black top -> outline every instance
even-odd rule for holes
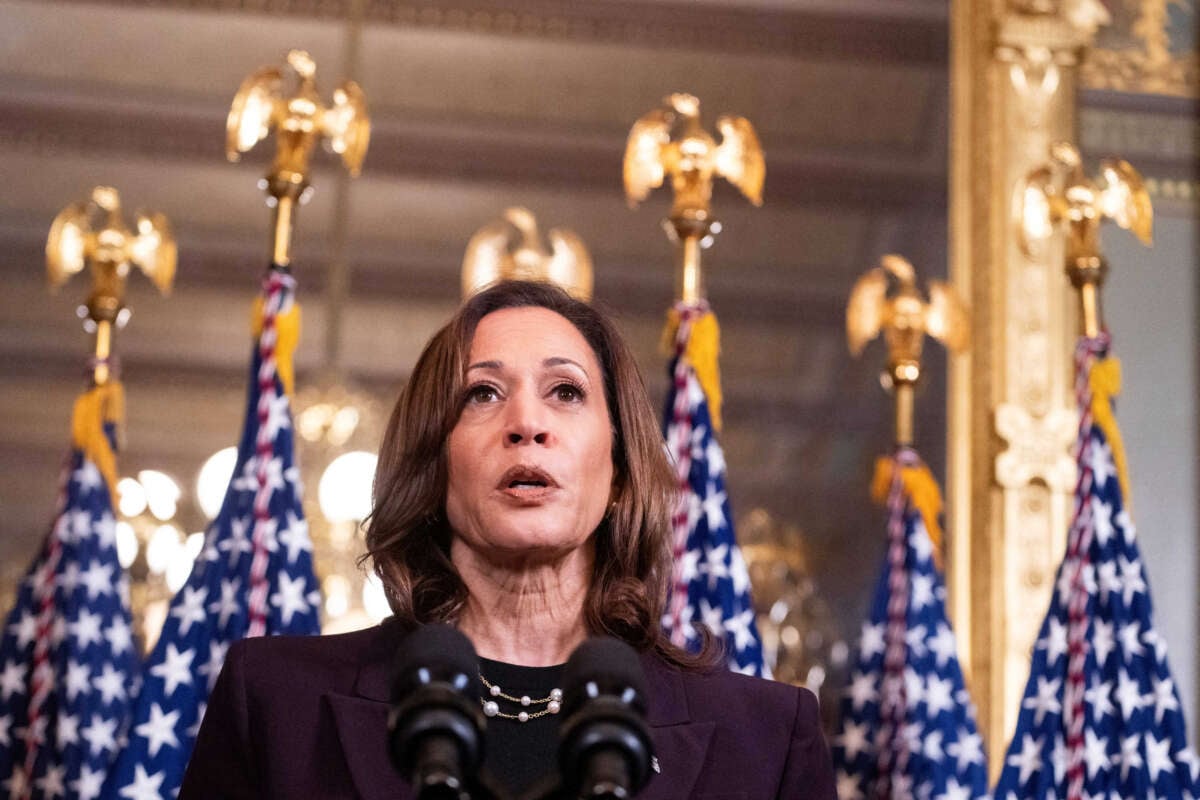
[[[497,716],[487,718],[485,741],[484,769],[513,796],[519,796],[530,790],[536,782],[547,777],[556,769],[559,729],[562,712],[522,722]],[[526,667],[480,658],[480,672],[489,683],[499,686],[503,693],[515,697],[527,695],[533,700],[545,699],[554,688],[560,688],[564,665],[544,667]],[[516,714],[523,710],[519,704],[492,695],[484,685],[482,697],[486,701],[495,701],[503,714]],[[547,703],[536,703],[524,709],[531,714],[546,709]]]

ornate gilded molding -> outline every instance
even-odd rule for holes
[[[995,413],[997,434],[1007,443],[1007,449],[996,456],[995,469],[997,482],[1006,489],[1020,489],[1038,480],[1050,489],[1059,493],[1072,491],[1076,477],[1077,466],[1068,452],[1077,432],[1077,415],[1066,409],[1057,409],[1039,417],[1032,416],[1023,406],[1009,403],[999,405]]]
[[[1098,46],[1090,51],[1081,68],[1081,84],[1087,88],[1194,98],[1200,97],[1200,60],[1195,33],[1198,23],[1196,5],[1176,0],[1138,0],[1132,3],[1115,4],[1113,25],[1099,36]]]
[[[1071,343],[1076,330],[1060,242],[1033,257],[1021,251],[1017,236],[1014,195],[1019,180],[1045,159],[1051,141],[1076,138],[1075,96],[1080,59],[1107,13],[1097,0],[1024,0],[999,6],[987,0],[954,0],[952,83],[954,87],[951,215],[952,279],[974,310],[972,355],[952,366],[950,412],[951,467],[949,481],[952,608],[993,769],[998,769],[1019,706],[1031,648],[1048,600],[1054,568],[1062,554],[1074,474],[1069,448],[1075,432],[1070,383]]]

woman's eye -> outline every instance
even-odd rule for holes
[[[569,383],[565,383],[559,385],[554,388],[553,393],[556,399],[563,402],[576,402],[583,399],[583,391],[578,387]]]
[[[485,403],[492,402],[498,398],[498,392],[494,387],[484,384],[480,384],[469,388],[466,393],[466,402],[471,403]]]

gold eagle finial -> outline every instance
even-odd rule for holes
[[[1050,146],[1048,162],[1028,173],[1014,188],[1013,209],[1019,244],[1029,258],[1039,258],[1055,233],[1065,232],[1065,266],[1073,285],[1080,289],[1085,333],[1094,337],[1101,328],[1098,288],[1103,281],[1107,267],[1100,250],[1100,229],[1105,218],[1114,221],[1119,227],[1129,230],[1146,246],[1152,245],[1153,219],[1152,205],[1141,175],[1125,160],[1113,158],[1101,159],[1097,178],[1090,178],[1085,174],[1079,150],[1070,142],[1056,142]]]
[[[1121,159],[1110,158],[1101,160],[1099,176],[1093,179],[1085,175],[1079,151],[1067,141],[1051,144],[1049,162],[1027,174],[1017,185],[1014,199],[1020,245],[1027,255],[1035,255],[1057,228],[1065,228],[1067,235],[1068,259],[1099,255],[1099,227],[1105,218],[1130,231],[1145,245],[1152,245],[1153,211],[1142,177],[1129,163]]]
[[[870,270],[858,279],[851,292],[846,311],[847,338],[852,355],[859,356],[867,343],[882,331],[888,347],[888,365],[883,375],[885,385],[896,392],[896,428],[898,444],[907,445],[912,443],[912,389],[919,378],[924,337],[928,335],[941,342],[952,352],[961,352],[968,346],[970,333],[968,310],[951,286],[940,281],[929,281],[929,303],[924,300],[917,286],[915,270],[910,262],[899,255],[890,254],[882,257],[879,267]]]
[[[113,326],[123,327],[129,313],[124,305],[125,285],[131,264],[137,266],[163,294],[168,294],[172,286],[177,264],[177,246],[167,218],[161,213],[137,210],[132,231],[124,222],[118,191],[111,187],[99,186],[94,188],[88,200],[67,205],[53,220],[46,244],[47,275],[51,288],[56,289],[89,265],[93,282],[86,304],[88,330],[97,332],[95,382],[100,386],[107,381]]]
[[[89,301],[89,312],[93,319],[114,319],[122,306],[125,280],[131,264],[136,265],[164,294],[169,292],[173,282],[177,259],[177,246],[167,218],[159,212],[136,211],[134,229],[130,230],[123,220],[119,194],[115,188],[99,186],[94,188],[89,200],[68,205],[53,220],[46,244],[47,272],[51,288],[58,288],[90,262],[94,279],[93,296]]]
[[[226,154],[231,161],[238,161],[241,152],[247,152],[274,129],[279,143],[271,175],[295,182],[304,182],[310,156],[317,142],[324,141],[329,149],[339,155],[351,175],[358,176],[369,143],[370,125],[365,96],[356,82],[347,80],[334,91],[331,105],[323,106],[315,84],[315,63],[306,51],[292,50],[287,55],[287,68],[263,67],[244,79],[235,97],[227,119]]]
[[[481,289],[498,281],[509,279],[532,280],[554,283],[584,302],[591,300],[593,286],[593,266],[585,245],[575,233],[567,229],[553,228],[548,232],[549,248],[542,242],[535,215],[524,207],[510,207],[504,211],[502,218],[486,224],[473,235],[467,246],[462,265],[462,289],[464,297],[468,297]]]
[[[947,283],[935,280],[929,281],[929,303],[924,301],[917,286],[915,270],[909,261],[899,255],[889,254],[881,258],[880,266],[868,271],[855,283],[848,302],[846,320],[849,347],[853,355],[858,356],[868,342],[883,330],[893,360],[919,360],[923,338],[926,334],[941,342],[952,352],[962,352],[969,342],[969,327],[966,307]],[[889,283],[894,286],[889,297]]]
[[[744,117],[721,115],[716,122],[722,137],[720,144],[700,126],[700,101],[691,94],[676,93],[665,97],[662,106],[647,113],[635,122],[628,137],[624,162],[624,188],[631,208],[646,198],[651,190],[661,186],[665,176],[670,174],[675,194],[672,217],[698,213],[706,214],[710,209],[713,176],[723,177],[731,182],[756,206],[761,205],[765,166],[762,149],[753,125]]]

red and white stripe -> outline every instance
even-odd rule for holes
[[[49,722],[43,720],[43,712],[47,699],[54,688],[51,654],[54,624],[58,615],[55,595],[57,573],[62,551],[59,531],[55,530],[48,536],[46,557],[40,568],[32,575],[33,581],[32,591],[38,609],[36,638],[34,644],[29,703],[27,709],[27,723],[22,739],[25,746],[25,760],[21,768],[24,780],[20,782],[19,800],[30,800],[33,790],[33,777],[40,751],[45,742],[45,730]],[[71,468],[69,460],[63,467],[58,500],[59,520],[66,503],[66,497]]]
[[[253,554],[251,565],[248,607],[249,624],[247,637],[263,636],[266,631],[270,585],[266,577],[270,556],[268,546],[269,526],[273,524],[270,505],[274,489],[269,480],[269,468],[274,449],[274,440],[268,424],[272,403],[277,399],[276,381],[277,371],[276,347],[278,336],[275,319],[291,307],[294,279],[273,267],[265,281],[266,300],[264,304],[259,346],[260,364],[257,377],[259,393],[257,409],[258,430],[256,442],[257,488],[254,501]]]
[[[885,639],[884,668],[881,689],[881,725],[878,743],[877,769],[874,795],[881,800],[891,798],[892,775],[904,773],[909,755],[903,729],[907,709],[904,673],[907,656],[907,614],[909,602],[909,583],[905,518],[908,499],[903,487],[902,468],[916,464],[916,452],[908,448],[899,448],[894,457],[888,499],[888,542],[889,590]]]
[[[675,338],[675,365],[673,375],[674,402],[668,436],[667,446],[673,459],[677,479],[678,495],[672,519],[673,535],[672,559],[673,564],[670,599],[668,610],[672,643],[684,647],[689,636],[684,628],[683,611],[687,604],[688,582],[683,574],[683,566],[689,532],[689,508],[688,497],[691,492],[689,477],[691,468],[691,445],[694,428],[691,410],[689,383],[695,379],[691,366],[684,357],[693,321],[707,311],[707,305],[703,303],[694,305],[677,305],[676,310],[679,314],[679,324]]]
[[[1072,521],[1069,529],[1065,569],[1070,577],[1067,638],[1068,648],[1067,682],[1064,692],[1064,721],[1066,730],[1067,784],[1067,800],[1082,800],[1085,775],[1084,754],[1085,690],[1084,667],[1088,651],[1087,630],[1089,621],[1086,613],[1090,595],[1085,579],[1094,529],[1090,499],[1093,477],[1091,466],[1092,427],[1090,371],[1098,356],[1107,351],[1109,339],[1107,334],[1102,333],[1096,338],[1081,337],[1075,350],[1075,395],[1080,414],[1078,433],[1074,449],[1078,470]]]

